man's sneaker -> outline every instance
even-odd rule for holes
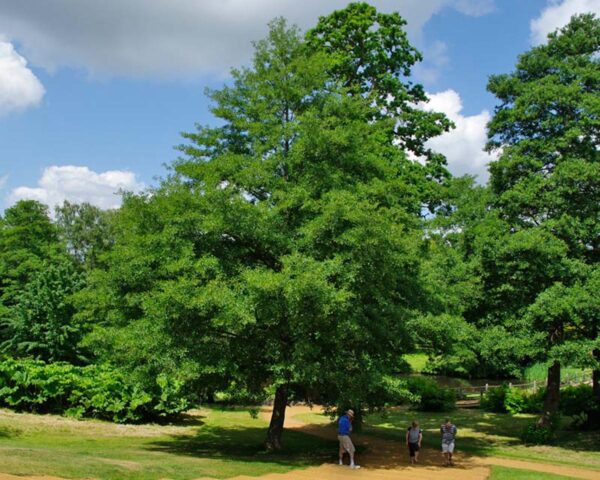
[[[362,468],[358,465],[351,465],[350,468],[353,469],[359,469]]]

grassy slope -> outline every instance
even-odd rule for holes
[[[187,479],[205,476],[224,478],[239,474],[258,475],[271,472],[285,472],[291,469],[331,460],[336,448],[335,444],[296,432],[286,432],[284,453],[268,454],[262,451],[266,424],[261,418],[252,418],[247,409],[216,410],[202,410],[202,416],[190,418],[190,424],[178,426],[158,426],[154,425],[126,426],[94,421],[75,421],[52,416],[40,416],[0,411],[0,463],[2,473],[49,475],[74,478],[131,479]]]

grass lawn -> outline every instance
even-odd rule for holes
[[[403,355],[403,359],[407,361],[413,373],[421,373],[427,364],[428,358],[427,354],[423,353],[413,353],[411,354],[407,354]]]
[[[557,444],[552,446],[525,446],[518,440],[523,427],[537,417],[530,415],[520,415],[500,414],[484,412],[478,409],[458,409],[448,414],[417,412],[399,408],[384,415],[373,415],[368,417],[365,432],[399,440],[405,436],[405,429],[413,419],[418,419],[424,432],[424,444],[429,447],[438,448],[439,440],[439,427],[448,415],[458,427],[457,448],[474,454],[503,457],[547,463],[561,464],[600,470],[600,431],[592,432],[576,432],[567,430],[560,432]]]
[[[441,413],[419,412],[400,408],[388,412],[384,415],[376,414],[367,417],[364,432],[369,434],[399,442],[404,442],[405,430],[413,419],[418,420],[424,432],[424,446],[437,449],[439,445],[439,427],[448,415],[458,427],[457,449],[481,456],[494,456],[591,469],[600,470],[600,431],[590,432],[578,432],[566,430],[560,432],[557,444],[550,446],[525,446],[518,440],[523,427],[537,417],[533,415],[517,415],[490,413],[477,409],[458,409],[449,413]],[[322,423],[330,421],[328,417],[315,413],[306,413],[296,417],[308,423]]]
[[[251,416],[249,408],[207,408],[193,412],[178,425],[119,425],[97,421],[80,421],[49,415],[18,414],[7,410],[0,410],[0,472],[21,475],[50,475],[68,478],[132,479],[191,479],[205,476],[223,478],[239,475],[259,475],[278,472],[334,461],[337,444],[299,431],[286,431],[284,441],[285,451],[275,454],[265,453],[261,447],[267,427],[264,418]],[[533,416],[486,413],[479,410],[458,409],[450,414],[458,428],[457,449],[479,455],[489,455],[600,470],[600,432],[562,432],[557,446],[529,447],[519,444],[518,433]],[[425,447],[438,449],[439,445],[439,427],[446,414],[417,412],[405,409],[395,409],[385,414],[368,415],[364,431],[368,434],[403,443],[406,427],[413,418],[419,419],[424,432]],[[491,480],[520,479],[558,479],[563,477],[493,466]],[[293,417],[308,423],[327,424],[331,419],[318,413],[304,413]]]
[[[134,479],[189,479],[205,476],[224,478],[236,475],[259,475],[272,472],[282,472],[331,460],[337,448],[336,444],[302,433],[289,431],[285,433],[285,451],[275,454],[264,453],[261,446],[266,432],[266,421],[251,417],[249,408],[205,409],[190,417],[181,425],[119,425],[96,421],[79,421],[53,416],[18,414],[0,409],[0,472],[22,475],[50,475],[69,478]]]
[[[530,471],[496,466],[491,467],[491,473],[490,480],[565,480],[573,478],[560,475],[556,475],[547,473]]]

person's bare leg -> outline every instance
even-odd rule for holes
[[[339,454],[339,464],[342,465],[343,465],[343,458],[345,451],[345,449],[341,446],[340,445]]]
[[[449,465],[453,466],[454,465],[452,460],[453,454],[454,453],[449,452],[448,457],[448,461]]]
[[[419,451],[416,451],[415,454],[414,459],[414,463],[418,463],[418,461]]]

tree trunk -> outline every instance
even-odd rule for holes
[[[591,416],[588,420],[591,425],[596,425],[600,424],[600,369],[594,369],[592,375],[592,383],[593,395],[596,405],[595,411],[591,412]],[[594,352],[595,361],[600,362],[600,350],[596,349]]]
[[[266,446],[267,450],[272,451],[281,450],[282,446],[281,440],[284,426],[285,414],[288,399],[288,395],[285,387],[279,386],[276,391],[272,414],[266,441]]]
[[[594,397],[599,407],[600,407],[600,369],[593,369],[592,380],[593,391]],[[600,350],[596,349],[594,352],[595,361],[600,362]]]
[[[555,361],[548,369],[547,387],[544,402],[544,413],[540,420],[541,425],[550,425],[552,416],[556,414],[559,410],[560,392],[561,370],[559,361]]]

